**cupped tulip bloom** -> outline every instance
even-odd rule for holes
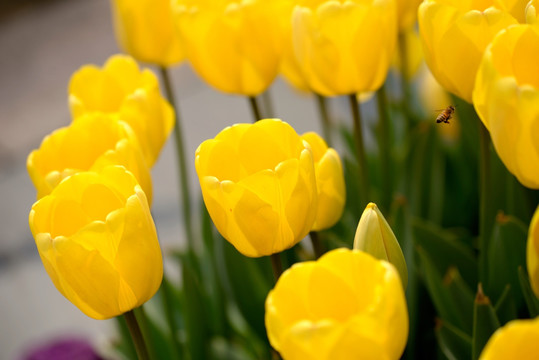
[[[128,123],[137,135],[146,163],[151,167],[155,162],[174,125],[174,110],[168,102],[160,95],[158,78],[148,69],[140,70],[134,59],[128,56],[114,55],[108,59],[102,69],[92,65],[87,65],[78,70],[71,78],[69,86],[69,106],[75,122],[82,114],[94,112],[109,114],[113,118],[122,120]]]
[[[146,197],[133,175],[122,166],[110,166],[99,172],[82,172],[66,178],[52,192],[35,203],[29,215],[29,224],[45,269],[59,292],[88,316],[97,319],[107,319],[124,313],[141,305],[152,297],[159,288],[163,273],[162,255]]]
[[[317,231],[327,229],[336,224],[341,217],[344,209],[346,195],[343,168],[339,155],[333,148],[329,148],[326,143],[319,135],[314,132],[307,132],[300,137],[309,144],[313,155],[316,177],[318,200],[318,209],[316,219],[312,229],[313,231]]]
[[[529,275],[530,281],[531,286],[537,298],[539,298],[539,207],[538,207],[532,219],[529,230],[527,244],[527,267]]]
[[[277,119],[265,119],[253,124],[237,124],[226,128],[213,139],[204,141],[196,151],[195,163],[205,204],[214,223],[221,234],[241,253],[250,257],[258,257],[279,252],[295,245],[312,229],[317,213],[317,187],[312,153],[308,144],[302,140],[290,125]]]
[[[518,22],[510,14],[495,7],[494,1],[490,0],[481,1],[477,0],[425,0],[419,7],[418,16],[419,28],[426,62],[437,81],[447,90],[468,102],[472,103],[472,93],[477,70],[485,49],[499,31]]]
[[[501,160],[507,168],[524,186],[535,189],[539,189],[539,135],[539,74],[537,70],[539,55],[539,27],[530,25],[518,25],[509,28],[498,35],[487,50],[479,68],[473,97],[475,109],[485,126],[489,131],[494,146]]]
[[[179,36],[174,28],[171,11],[170,0],[111,0],[116,38],[121,48],[139,61],[154,64],[165,67],[176,64],[183,60],[185,56]]]
[[[151,175],[140,150],[137,138],[132,129],[125,122],[114,120],[104,114],[86,114],[69,126],[58,129],[43,139],[40,148],[31,152],[27,160],[27,169],[31,179],[37,191],[37,199],[49,194],[65,178],[79,172],[88,171],[97,171],[111,165],[121,165],[132,172],[144,191],[151,205],[152,191]]]
[[[265,324],[270,343],[282,356],[284,360],[301,360],[306,359],[325,360],[372,359],[397,360],[403,354],[408,334],[408,317],[404,293],[398,273],[390,263],[376,259],[370,255],[359,250],[337,249],[324,254],[319,260],[297,263],[282,274],[273,290],[269,292],[266,302]]]
[[[369,203],[365,209],[361,217],[356,230],[354,241],[354,249],[363,251],[373,256],[378,259],[387,261],[394,265],[398,272],[402,281],[403,288],[406,288],[408,279],[407,267],[402,250],[389,224],[375,203]]]
[[[491,337],[485,346],[478,360],[504,360],[508,359],[531,360],[537,359],[537,355],[539,352],[539,343],[537,340],[539,337],[539,318],[534,319],[516,320],[511,321],[504,326],[498,329]]]
[[[304,0],[294,8],[292,19],[292,35],[295,54],[306,81],[312,90],[325,96],[346,95],[377,90],[384,82],[390,65],[396,42],[397,34],[396,4],[394,0],[359,0],[337,1]]]
[[[171,0],[176,25],[184,44],[189,62],[200,77],[211,86],[220,91],[230,94],[253,96],[260,94],[271,84],[278,72],[285,39],[285,26],[290,6],[286,1],[248,0]]]

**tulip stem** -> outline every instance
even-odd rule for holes
[[[327,99],[323,96],[317,93],[315,93],[317,103],[322,122],[322,131],[326,142],[331,148],[331,124],[329,114],[327,108]]]
[[[377,92],[377,100],[379,119],[379,146],[381,173],[381,180],[382,194],[381,198],[383,211],[389,211],[393,197],[392,171],[391,152],[391,132],[389,120],[387,112],[387,98],[385,88],[383,85]]]
[[[358,162],[359,179],[359,185],[360,197],[362,198],[365,206],[371,200],[369,186],[368,168],[364,144],[360,113],[360,105],[356,98],[356,94],[352,94],[348,96],[353,118],[354,128],[354,134],[356,149],[356,154]]]
[[[174,109],[176,118],[174,129],[175,143],[176,143],[177,163],[180,179],[180,189],[181,195],[180,202],[182,203],[183,209],[184,223],[189,249],[194,249],[194,242],[191,215],[191,209],[190,192],[187,173],[184,144],[181,125],[181,120],[179,112],[179,108],[176,103],[174,94],[169,74],[168,69],[164,67],[160,67],[160,71],[164,86],[167,99]]]
[[[126,321],[129,330],[134,343],[139,360],[150,360],[147,348],[143,338],[142,333],[134,313],[133,310],[131,310],[123,314]]]
[[[479,118],[477,118],[479,125],[480,148],[479,181],[480,204],[479,215],[479,234],[480,244],[479,263],[479,277],[480,281],[485,281],[488,269],[487,268],[487,258],[488,244],[490,236],[489,220],[488,218],[491,205],[491,201],[490,197],[491,193],[490,180],[491,180],[490,161],[490,137],[489,132]]]
[[[260,109],[255,96],[250,96],[248,97],[249,101],[253,116],[254,123],[262,119]]]
[[[275,280],[276,283],[282,273],[282,264],[281,260],[280,253],[275,253],[270,256],[271,260],[272,267]]]
[[[410,108],[411,98],[410,87],[408,81],[409,77],[408,70],[409,65],[408,62],[408,54],[406,34],[403,32],[399,32],[398,43],[399,57],[400,61],[401,79],[402,103],[402,107],[405,118],[406,128],[409,134],[413,126]]]
[[[262,102],[265,115],[263,116],[266,118],[274,118],[275,116],[273,103],[270,91],[267,89],[266,91],[261,94],[261,100]]]
[[[320,258],[325,252],[322,244],[319,237],[318,232],[314,231],[312,231],[309,233],[314,252],[315,256],[316,259]]]

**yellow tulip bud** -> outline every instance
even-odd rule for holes
[[[527,267],[529,275],[530,281],[531,286],[536,296],[539,298],[539,207],[538,207],[532,219],[529,230],[527,244]]]
[[[172,0],[172,5],[175,23],[184,43],[190,64],[202,79],[217,90],[231,94],[255,96],[263,92],[272,82],[278,72],[285,39],[285,27],[289,5],[282,1],[252,0],[248,1],[226,0]]]
[[[180,62],[185,56],[179,37],[174,28],[169,0],[112,0],[113,15],[116,37],[121,48],[136,59],[143,62],[165,66],[173,65]]]
[[[504,326],[498,329],[491,337],[484,348],[478,360],[504,360],[508,359],[531,360],[537,359],[537,355],[539,352],[539,343],[537,340],[539,337],[539,318],[531,320],[515,320],[511,321]]]
[[[391,228],[380,211],[374,203],[369,203],[363,213],[358,224],[354,240],[354,249],[362,250],[370,254],[376,258],[387,261],[394,265],[398,272],[402,281],[403,287],[406,288],[408,277],[407,268],[403,253],[397,240]]]
[[[539,6],[539,0],[530,0],[525,9],[525,19],[526,23],[531,24],[539,24],[538,14]]]
[[[174,125],[174,111],[170,104],[160,95],[158,79],[149,69],[140,70],[136,62],[130,56],[115,55],[110,58],[101,69],[93,65],[87,65],[78,70],[71,78],[69,86],[69,104],[72,115],[75,120],[84,113],[97,112],[109,114],[114,118],[122,120],[128,123],[137,135],[146,163],[151,167],[155,162]]]
[[[37,191],[37,199],[49,194],[65,178],[79,172],[88,171],[97,171],[111,165],[121,165],[133,173],[151,203],[152,193],[151,177],[147,166],[144,161],[136,136],[130,127],[122,121],[114,120],[103,114],[85,114],[68,127],[60,128],[44,138],[39,149],[32,151],[27,160],[27,168],[31,179]]]
[[[344,208],[346,195],[343,169],[339,155],[333,148],[329,148],[323,139],[317,134],[313,132],[302,134],[301,138],[309,144],[312,151],[315,169],[317,186],[318,200],[318,209],[316,219],[312,229],[313,231],[317,231],[327,229],[335,225],[342,215]]]
[[[487,50],[479,68],[473,98],[476,111],[490,133],[494,147],[500,158],[509,171],[525,186],[539,190],[539,120],[539,76],[537,70],[537,59],[539,59],[539,27],[530,25],[517,25],[509,28],[498,35]]]
[[[162,257],[154,225],[145,195],[132,174],[120,166],[110,166],[99,172],[82,172],[69,177],[58,185],[52,192],[35,203],[29,215],[29,224],[44,266],[58,291],[88,316],[97,319],[104,319],[117,316],[141,305],[152,297],[160,286],[163,272]]]
[[[320,94],[327,96],[345,95],[376,90],[384,83],[391,61],[396,41],[397,33],[396,4],[394,0],[359,0],[337,1],[306,0],[294,8],[292,20],[292,33],[295,54],[304,76],[311,89]]]
[[[496,5],[493,0],[480,1],[455,0],[425,0],[419,7],[418,16],[419,28],[426,62],[437,81],[450,92],[471,103],[472,95],[476,73],[485,48],[499,31],[518,22],[510,14],[494,7]]]
[[[318,260],[298,263],[283,273],[275,287],[268,295],[266,302],[265,324],[270,344],[287,360],[301,360],[305,359],[322,360],[379,359],[396,360],[400,358],[405,347],[408,334],[408,317],[403,288],[396,270],[390,263],[378,260],[368,254],[358,250],[338,249],[327,253]]]
[[[195,163],[205,204],[212,219],[220,233],[245,256],[256,257],[277,253],[293,246],[306,236],[312,228],[317,212],[317,190],[313,157],[308,144],[302,140],[290,125],[277,119],[265,119],[253,124],[238,124],[224,129],[213,139],[204,141],[196,151]]]

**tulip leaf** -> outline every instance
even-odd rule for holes
[[[222,258],[221,268],[221,274],[226,283],[231,297],[237,305],[241,313],[251,328],[260,338],[267,341],[264,320],[265,299],[271,288],[272,284],[268,279],[271,278],[271,266],[268,257],[254,259],[246,257],[241,254],[227,241],[219,235],[216,240],[217,254],[221,254]]]
[[[163,308],[165,314],[171,345],[173,356],[173,358],[178,359],[182,357],[183,351],[178,334],[177,315],[181,315],[180,303],[181,303],[180,296],[176,291],[170,282],[167,276],[163,276],[161,287],[159,292],[161,293]]]
[[[531,318],[535,318],[535,317],[539,316],[539,300],[535,295],[532,289],[530,284],[528,275],[524,267],[519,267],[518,271],[519,277],[520,287],[529,312]]]
[[[164,358],[172,358],[173,346],[171,342],[171,338],[167,336],[168,332],[161,316],[159,313],[162,309],[156,304],[159,302],[158,296],[154,296],[151,300],[140,307],[134,310],[135,315],[140,327],[151,359],[156,360]]]
[[[500,213],[497,217],[491,234],[491,238],[487,252],[487,264],[488,270],[485,288],[491,298],[497,301],[505,290],[507,285],[510,285],[510,296],[514,298],[514,304],[519,308],[524,305],[522,295],[519,289],[519,281],[518,268],[526,265],[526,253],[527,231],[525,225],[516,218],[511,216],[507,216]]]
[[[475,288],[477,281],[477,262],[471,246],[462,241],[458,236],[435,225],[421,219],[415,218],[412,222],[413,232],[414,232],[416,244],[420,246],[428,253],[439,273],[444,274],[450,266],[455,266],[470,288]]]
[[[116,350],[123,354],[125,358],[130,359],[136,359],[137,357],[136,349],[131,336],[124,316],[115,316],[117,327],[119,331],[120,337],[119,341],[114,341],[115,346]]]
[[[443,320],[456,326],[463,331],[466,331],[466,326],[463,320],[461,311],[457,306],[452,295],[447,287],[443,285],[443,280],[441,275],[426,251],[424,251],[422,247],[418,246],[416,249],[422,270],[422,272],[427,289],[437,311]]]
[[[435,334],[440,348],[445,356],[450,360],[460,360],[469,358],[472,351],[472,338],[468,335],[454,326],[442,320],[438,320],[435,330]]]
[[[462,277],[456,267],[450,267],[447,272],[443,280],[445,288],[447,287],[452,298],[458,309],[460,310],[459,315],[465,327],[465,332],[471,334],[473,327],[473,320],[474,296],[472,291]]]
[[[515,291],[511,286],[512,285],[507,284],[504,290],[497,300],[494,306],[497,315],[501,325],[503,326],[508,322],[512,320],[517,318],[517,310],[514,299],[513,295]]]
[[[495,310],[490,301],[490,300],[483,292],[481,284],[479,286],[474,305],[474,318],[472,350],[472,359],[474,360],[478,359],[482,350],[491,336],[500,326]]]

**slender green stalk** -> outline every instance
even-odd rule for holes
[[[479,278],[483,283],[486,279],[487,271],[487,260],[486,260],[490,235],[489,222],[488,216],[491,203],[490,174],[491,176],[490,165],[490,136],[488,131],[485,127],[481,120],[477,118],[479,126],[480,153],[479,176],[479,192],[480,196],[479,219],[479,237],[480,241],[479,266]]]
[[[176,103],[174,94],[168,71],[168,69],[164,67],[160,67],[161,76],[163,80],[167,99],[175,110],[176,118],[174,129],[175,142],[176,144],[177,162],[180,180],[180,201],[183,207],[184,225],[187,238],[187,242],[190,250],[194,249],[194,245],[193,230],[191,216],[191,203],[185,152],[184,145],[179,108]]]
[[[320,258],[325,252],[324,249],[323,245],[320,240],[318,233],[319,232],[313,231],[309,233],[314,252],[316,259]]]
[[[249,101],[253,116],[253,122],[256,122],[262,119],[261,112],[255,96],[250,96],[248,97]]]
[[[274,108],[272,98],[269,89],[266,90],[266,91],[261,94],[261,99],[263,106],[265,115],[263,116],[266,118],[274,118],[275,116]]]
[[[323,96],[319,94],[315,93],[315,95],[320,115],[321,119],[323,136],[324,136],[325,140],[330,147],[332,142],[331,139],[331,124],[329,114],[327,108],[327,99]]]
[[[377,100],[379,119],[379,144],[381,172],[381,179],[382,193],[381,195],[382,207],[385,211],[389,211],[393,197],[393,181],[391,151],[391,130],[387,110],[387,99],[384,85],[377,91]]]
[[[124,317],[126,321],[129,330],[134,343],[139,360],[150,360],[147,348],[143,338],[142,333],[134,313],[132,309],[131,311],[124,313]]]
[[[359,187],[360,195],[364,203],[362,207],[366,205],[370,201],[371,201],[369,185],[368,168],[362,130],[360,112],[360,106],[355,94],[349,95],[349,103],[353,118],[354,128],[354,135],[357,155],[359,175]]]
[[[280,253],[275,253],[270,256],[271,260],[272,268],[275,280],[276,283],[282,273],[282,264],[281,260]]]
[[[401,80],[402,102],[402,108],[405,118],[407,133],[409,134],[413,126],[411,111],[410,109],[411,99],[410,84],[409,86],[408,79],[410,78],[410,74],[408,74],[408,70],[409,66],[408,61],[408,55],[407,42],[406,35],[400,31],[398,39],[398,47],[400,62]]]

